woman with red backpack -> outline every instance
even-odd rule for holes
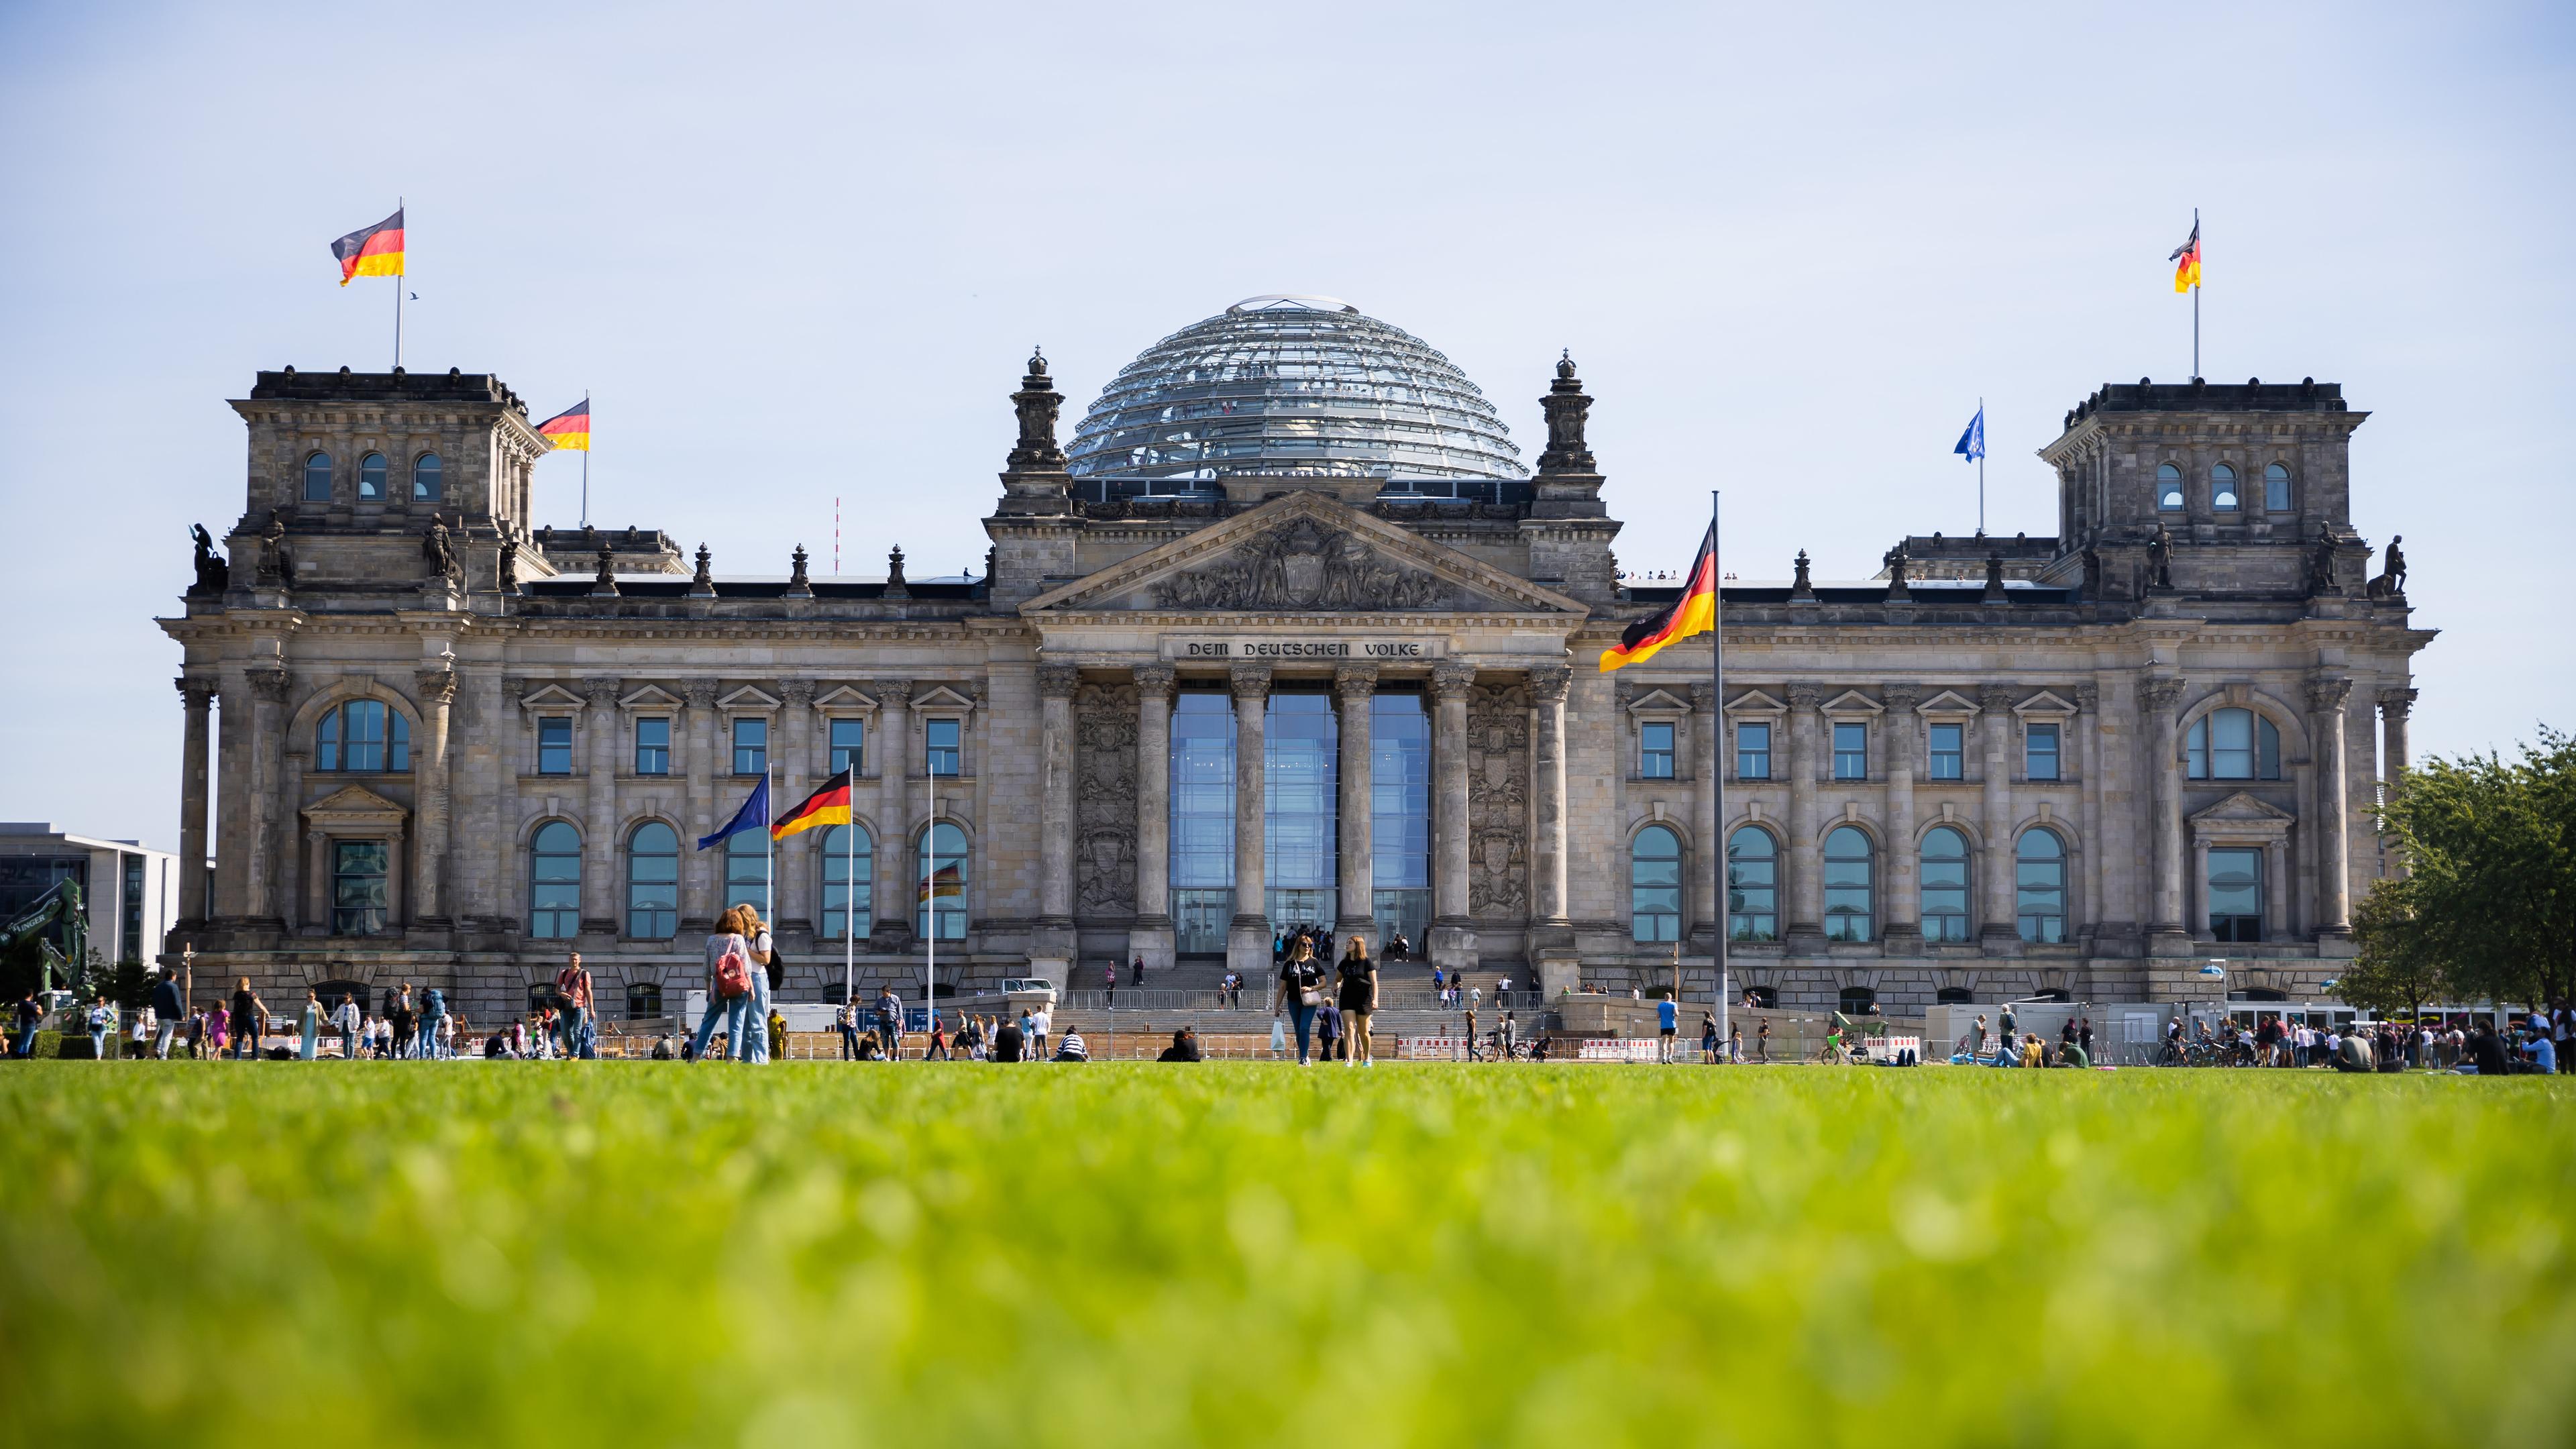
[[[738,1055],[744,1050],[746,1023],[752,992],[751,974],[759,969],[752,961],[752,948],[745,938],[742,907],[729,908],[718,920],[715,933],[705,938],[707,1005],[695,1037],[692,1060],[704,1061],[718,1019],[723,1019],[728,1036],[729,1054]]]

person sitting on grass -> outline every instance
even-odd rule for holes
[[[1193,1030],[1187,1026],[1174,1031],[1171,1045],[1156,1058],[1161,1062],[1199,1062],[1204,1060],[1203,1053]]]
[[[1069,1028],[1062,1036],[1052,1059],[1059,1062],[1087,1062],[1089,1058],[1086,1046],[1078,1031]]]
[[[1016,1022],[1006,1016],[994,1031],[988,1057],[991,1061],[1016,1063],[1024,1060],[1027,1038],[1021,1022]],[[1021,1021],[1025,1021],[1026,1015],[1024,1011]]]

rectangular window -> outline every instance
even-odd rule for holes
[[[836,774],[847,768],[856,777],[864,772],[865,720],[852,718],[835,718],[829,722],[829,773]]]
[[[767,720],[759,718],[737,718],[732,723],[732,741],[733,749],[732,772],[737,775],[761,775],[767,772]]]
[[[2033,723],[2026,728],[2025,777],[2034,781],[2054,781],[2060,778],[2059,725]]]
[[[635,772],[639,775],[668,775],[670,771],[670,720],[666,717],[637,718],[635,725]]]
[[[2253,942],[2262,940],[2263,852],[2256,848],[2211,848],[2207,853],[2206,895],[2212,940],[2227,942]]]
[[[1834,723],[1833,728],[1833,778],[1837,780],[1864,780],[1868,778],[1867,759],[1867,725],[1859,723]]]
[[[1375,695],[1371,702],[1371,771],[1374,913],[1381,946],[1400,935],[1418,951],[1426,950],[1430,921],[1431,720],[1421,694],[1391,688]]]
[[[1651,722],[1641,725],[1641,776],[1650,779],[1674,779],[1674,726],[1668,722]]]
[[[1223,956],[1232,912],[1233,836],[1235,794],[1234,725],[1229,698],[1220,692],[1184,689],[1177,695],[1171,720],[1169,865],[1177,953],[1183,956]]]
[[[1957,781],[1963,779],[1964,725],[1957,723],[1934,723],[1929,726],[1929,779]]]
[[[123,856],[122,939],[119,944],[118,959],[128,961],[142,959],[143,910],[145,881],[145,858],[138,855]]]
[[[572,773],[572,720],[567,717],[541,717],[538,723],[538,773],[544,775],[568,775]]]
[[[962,722],[956,719],[932,719],[925,722],[926,766],[928,774],[934,777],[956,777],[962,774],[961,742]]]
[[[1737,751],[1737,775],[1740,780],[1766,780],[1771,778],[1771,726],[1767,723],[1748,723],[1736,725]]]
[[[388,906],[388,845],[382,841],[338,841],[333,845],[333,934],[346,936],[379,934],[385,929]]]

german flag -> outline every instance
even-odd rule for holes
[[[357,276],[402,276],[405,272],[405,234],[404,211],[399,207],[387,220],[341,237],[332,244],[332,250],[341,267],[341,287]]]
[[[833,776],[771,827],[772,839],[780,840],[816,826],[851,823],[852,770],[846,768]]]
[[[2199,219],[2195,216],[2195,221],[2188,241],[2173,252],[2169,258],[2176,266],[2174,289],[2176,293],[2184,293],[2201,284],[2202,254]]]
[[[1713,523],[1702,541],[1680,597],[1667,608],[1626,628],[1618,645],[1604,652],[1599,669],[1604,672],[1648,659],[1671,643],[1711,630],[1715,620],[1719,582],[1716,569],[1716,535]]]
[[[589,451],[591,427],[590,400],[586,397],[580,404],[537,425],[537,431],[559,450]]]

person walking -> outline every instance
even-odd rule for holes
[[[1476,1033],[1476,1011],[1471,1007],[1464,1014],[1464,1036],[1466,1047],[1466,1060],[1474,1062],[1483,1060],[1481,1045]]]
[[[1740,1021],[1730,1020],[1725,1059],[1729,1064],[1744,1064],[1745,1059],[1742,1031]]]
[[[316,991],[308,988],[307,997],[299,1012],[299,1041],[297,1059],[303,1061],[315,1061],[318,1054],[318,1036],[324,1013]]]
[[[1312,959],[1311,949],[1301,936],[1295,944],[1284,948],[1285,956],[1275,981],[1272,1006],[1274,1019],[1280,1018],[1284,1012],[1293,1023],[1300,1067],[1309,1065],[1315,1013],[1323,1003],[1322,974]]]
[[[33,1057],[36,1036],[45,1015],[43,1008],[35,1001],[35,989],[31,986],[24,991],[13,1009],[15,1040],[12,1047],[12,1057],[26,1059]]]
[[[1670,995],[1658,997],[1657,1008],[1660,1062],[1670,1064],[1676,1060],[1676,1052],[1678,1021],[1678,1004]],[[1713,1019],[1707,1034],[1713,1038]]]
[[[116,1011],[102,991],[95,999],[84,1021],[92,1043],[92,1060],[106,1060],[110,1058],[108,1043],[116,1027]]]
[[[423,1059],[439,1059],[447,1054],[442,1049],[445,1039],[452,1035],[452,1024],[448,1019],[443,990],[434,986],[424,987],[421,997],[419,1032],[416,1054]]]
[[[930,1012],[929,1029],[929,1041],[924,1060],[951,1060],[948,1035],[944,1023],[935,1009]]]
[[[1368,956],[1363,939],[1356,934],[1349,938],[1338,971],[1337,1003],[1348,1042],[1347,1061],[1354,1066],[1366,1066],[1374,1063],[1370,1024],[1379,1002],[1379,972]]]
[[[1717,1027],[1713,1011],[1704,1011],[1699,1035],[1704,1064],[1713,1064],[1719,1061]]]
[[[248,977],[239,977],[230,1005],[230,1028],[235,1059],[257,1059],[260,1040],[266,1029],[266,1008],[252,989]]]
[[[400,983],[388,1013],[391,1036],[388,1046],[388,1054],[395,1059],[410,1055],[414,1046],[416,1034],[416,1019],[410,985],[406,982]]]
[[[556,1004],[560,1010],[559,1023],[566,1056],[578,1055],[582,1027],[591,1015],[594,1002],[594,986],[591,974],[584,968],[580,954],[576,951],[568,953],[566,964],[555,977]]]
[[[878,1018],[878,1032],[881,1044],[886,1047],[890,1059],[900,1060],[904,1029],[902,1002],[893,991],[890,982],[882,985],[875,1006]]]
[[[1759,1061],[1766,1064],[1770,1062],[1769,1042],[1772,1034],[1772,1026],[1770,1020],[1766,1017],[1761,1019],[1758,1027],[1756,1044]]]
[[[341,1039],[344,1060],[355,1061],[359,1055],[359,1042],[364,1023],[353,994],[344,993],[332,1009],[329,1019]]]
[[[1104,987],[1106,1004],[1113,1010],[1115,991],[1119,983],[1118,971],[1114,960],[1104,964]]]
[[[1145,974],[1145,967],[1140,953],[1133,957],[1131,972],[1131,986],[1139,988],[1144,984]]]
[[[150,1006],[159,1026],[152,1052],[156,1059],[168,1060],[173,1041],[183,1019],[187,1014],[178,981],[164,972],[154,983],[150,997]]]
[[[693,1038],[691,1060],[704,1061],[719,1020],[725,1024],[729,1053],[740,1045],[751,997],[751,977],[760,973],[751,959],[751,946],[744,936],[742,907],[727,908],[704,943],[705,975],[707,1003]]]

